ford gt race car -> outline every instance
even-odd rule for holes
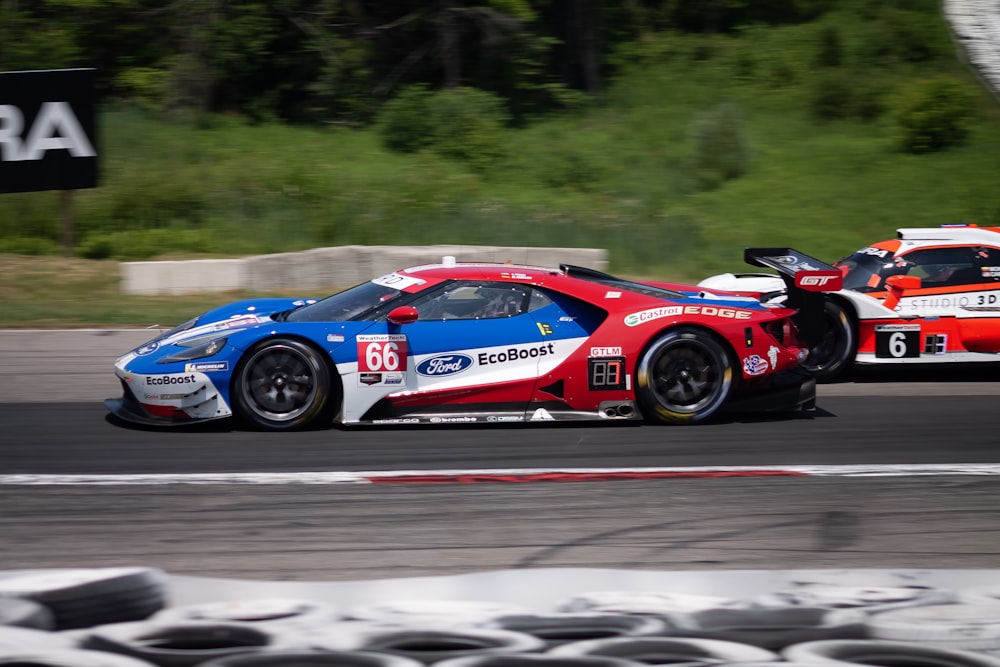
[[[813,372],[819,381],[833,380],[855,364],[934,364],[950,362],[1000,362],[1000,227],[978,227],[974,225],[943,225],[938,228],[898,228],[897,238],[872,244],[834,263],[843,273],[843,289],[825,295],[823,304],[825,325],[804,366]],[[788,304],[785,281],[780,275],[752,273],[714,275],[698,283],[706,289],[756,296],[767,302]],[[749,257],[748,263],[762,265]]]
[[[795,410],[814,407],[815,379],[797,368],[809,352],[798,336],[794,309],[744,296],[712,294],[691,286],[634,282],[573,265],[548,268],[500,264],[459,263],[447,256],[442,263],[399,270],[320,300],[267,298],[228,304],[179,325],[117,359],[115,366],[124,397],[105,401],[111,412],[124,420],[149,424],[179,424],[234,416],[250,429],[285,430],[339,424],[434,424],[503,423],[568,420],[647,420],[666,423],[704,422],[726,408]],[[802,270],[803,289],[819,289]]]

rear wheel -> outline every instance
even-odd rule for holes
[[[819,342],[811,347],[809,355],[802,366],[812,373],[818,382],[830,382],[846,372],[853,364],[857,348],[855,329],[852,318],[844,307],[834,301],[827,299],[824,305],[825,330]]]
[[[324,419],[329,420],[331,407],[331,373],[327,364],[318,351],[301,341],[287,338],[275,338],[261,343],[254,347],[241,362],[234,376],[232,391],[235,414],[248,425],[267,430],[295,430],[317,425]]]
[[[680,424],[704,421],[716,414],[728,400],[734,388],[734,369],[731,357],[724,345],[708,332],[686,327],[667,331],[654,341],[643,354],[637,365],[637,397],[646,417],[659,422]]]

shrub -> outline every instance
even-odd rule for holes
[[[401,152],[416,152],[430,145],[433,141],[433,125],[430,116],[430,99],[432,94],[426,85],[416,84],[405,88],[394,98],[385,104],[379,116],[377,130],[384,144],[388,149]]]
[[[429,100],[430,117],[433,128],[433,138],[432,149],[440,155],[466,163],[474,168],[485,168],[505,155],[505,128],[509,118],[502,99],[488,92],[473,88],[455,88],[437,92]]]
[[[747,171],[750,160],[750,156],[740,111],[734,103],[724,102],[696,118],[690,126],[690,135],[693,146],[692,154],[694,175],[702,187],[715,187],[726,181],[739,177]]]
[[[77,246],[76,255],[88,259],[142,260],[169,253],[186,253],[196,249],[201,252],[217,252],[218,236],[209,230],[174,229],[161,229],[131,230],[108,233],[93,233],[84,238]]]
[[[815,61],[817,66],[822,67],[839,67],[842,62],[842,47],[840,35],[836,27],[832,26],[826,26],[821,29],[819,36],[819,46]]]
[[[35,256],[53,255],[58,254],[58,247],[54,240],[46,238],[18,237],[0,239],[0,254],[13,254]]]
[[[830,120],[851,117],[854,103],[854,87],[852,78],[847,74],[837,70],[829,72],[820,72],[812,79],[808,100],[810,114],[815,118],[821,120]]]
[[[164,92],[167,81],[167,74],[164,70],[144,67],[133,67],[121,71],[115,78],[115,85],[126,93],[140,108],[151,111],[159,111],[162,106]]]
[[[924,153],[942,150],[964,144],[968,136],[970,125],[975,116],[975,100],[971,93],[958,81],[943,76],[918,82],[907,87],[896,97],[891,108],[891,114],[897,134],[897,143],[902,150],[912,153]]]

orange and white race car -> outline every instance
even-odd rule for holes
[[[810,355],[804,365],[821,381],[831,381],[855,364],[920,364],[954,362],[1000,362],[1000,227],[979,227],[975,225],[943,225],[938,228],[898,228],[897,238],[872,244],[834,263],[843,275],[843,290],[822,294],[826,328],[810,347]],[[699,282],[699,286],[714,291],[731,291],[773,302],[786,302],[789,293],[782,276],[758,273],[724,274],[716,275]],[[753,249],[746,254],[750,263],[762,265],[753,259],[766,249]]]

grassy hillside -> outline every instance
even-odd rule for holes
[[[503,158],[476,170],[433,153],[397,154],[383,148],[376,128],[310,128],[248,124],[238,117],[215,117],[190,125],[154,118],[132,108],[109,108],[101,115],[102,187],[76,193],[78,256],[97,259],[138,259],[174,253],[229,256],[345,244],[417,244],[440,243],[588,246],[609,248],[613,272],[689,280],[719,271],[742,269],[742,248],[748,245],[791,245],[831,261],[871,241],[891,237],[897,227],[963,222],[1000,226],[1000,109],[956,54],[936,4],[923,2],[901,9],[860,2],[808,25],[752,27],[730,36],[651,35],[616,56],[623,66],[604,99],[567,115],[546,118],[503,134]],[[956,81],[972,97],[969,141],[949,150],[914,154],[900,150],[893,113],[907,89],[938,76]],[[24,262],[13,255],[56,253],[56,193],[32,193],[0,196],[0,253],[4,274]],[[23,310],[20,288],[0,283],[0,311]],[[733,178],[720,175],[735,162]]]

